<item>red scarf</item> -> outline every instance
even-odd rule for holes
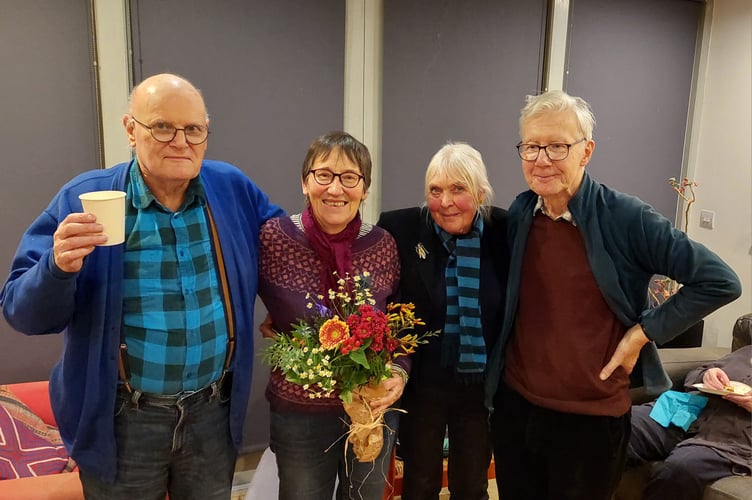
[[[351,250],[352,244],[358,235],[362,224],[360,213],[356,211],[356,215],[342,231],[336,234],[328,234],[323,231],[313,214],[310,205],[302,214],[302,222],[305,233],[312,247],[321,258],[322,264],[320,272],[322,287],[321,291],[328,305],[328,290],[337,290],[337,279],[345,277],[346,274],[352,274],[352,261]]]

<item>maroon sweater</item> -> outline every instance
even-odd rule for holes
[[[263,224],[260,234],[259,294],[272,318],[276,331],[289,331],[291,325],[310,314],[305,305],[311,301],[305,298],[307,293],[323,293],[320,277],[321,260],[311,247],[303,231],[299,214],[294,216],[272,219]],[[371,275],[371,291],[379,309],[385,310],[387,299],[397,291],[399,280],[399,260],[396,245],[391,235],[381,228],[363,223],[359,235],[352,245],[352,265],[354,274],[361,274],[367,270]],[[273,370],[265,393],[273,410],[324,413],[343,413],[342,404],[337,393],[327,398],[310,399],[307,392],[297,385],[286,381],[280,372]]]
[[[589,266],[583,240],[577,228],[569,222],[553,220],[539,212],[535,217],[529,235],[522,263],[520,297],[514,332],[506,351],[505,382],[533,404],[561,412],[590,415],[621,416],[629,410],[631,403],[628,391],[629,379],[625,370],[620,366],[606,382],[599,379],[599,373],[609,360],[626,330],[610,309],[599,289]]]

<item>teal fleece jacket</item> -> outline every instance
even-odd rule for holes
[[[107,482],[115,481],[116,450],[113,413],[118,383],[118,363],[123,295],[123,245],[96,248],[86,259],[80,273],[65,273],[56,267],[52,256],[53,234],[60,222],[70,213],[83,211],[78,194],[99,190],[124,190],[131,162],[108,169],[85,172],[67,183],[23,235],[12,263],[11,272],[0,294],[4,317],[15,330],[31,335],[63,332],[65,338],[62,356],[53,369],[50,378],[50,394],[53,411],[66,447],[81,468]],[[236,346],[234,357],[230,424],[233,441],[237,448],[242,444],[242,431],[249,398],[253,358],[254,304],[257,291],[258,228],[269,218],[283,215],[283,210],[269,202],[268,197],[242,171],[227,163],[205,160],[200,168],[200,176],[216,225],[226,267],[235,322]]]
[[[690,240],[685,233],[675,228],[671,222],[638,198],[611,189],[595,181],[586,172],[578,190],[567,206],[584,241],[589,263],[596,281],[609,307],[627,330],[639,322],[652,342],[643,347],[638,364],[646,390],[649,394],[658,394],[670,388],[671,382],[661,365],[655,342],[662,343],[672,339],[713,311],[737,298],[741,293],[740,281],[734,271],[714,253],[701,244]],[[509,232],[511,259],[504,319],[501,336],[489,360],[489,373],[486,384],[486,404],[491,409],[504,367],[504,350],[513,331],[519,295],[521,265],[538,197],[532,190],[519,194],[509,209]],[[657,308],[647,308],[648,285],[655,274],[669,276],[683,285],[678,292]]]

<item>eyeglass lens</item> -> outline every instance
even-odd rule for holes
[[[351,188],[357,186],[360,181],[362,176],[353,172],[347,172],[336,174],[326,169],[318,169],[312,171],[315,181],[321,185],[330,185],[336,176],[340,182],[344,187]]]
[[[534,144],[519,143],[517,146],[518,153],[521,159],[528,161],[534,161],[538,159],[541,149],[543,149],[550,160],[554,161],[563,160],[568,157],[571,147],[587,140],[586,138],[583,138],[571,144],[561,143],[553,143],[545,146]]]
[[[133,118],[135,122],[149,130],[153,138],[158,142],[169,143],[176,137],[178,131],[183,131],[185,135],[186,140],[189,144],[196,145],[201,144],[207,140],[209,132],[207,127],[200,125],[189,125],[183,128],[176,128],[171,124],[159,121],[151,125],[147,125]]]
[[[542,146],[529,144],[521,144],[518,149],[521,158],[530,161],[536,160],[540,154],[540,150],[543,149],[550,160],[563,160],[568,156],[569,150],[569,144],[551,144],[546,146]]]

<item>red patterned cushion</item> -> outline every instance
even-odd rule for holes
[[[0,390],[0,479],[11,479],[59,473],[63,471],[68,464],[69,458],[67,452],[62,444],[59,433],[55,428],[47,425],[37,416],[10,391],[4,385]]]

